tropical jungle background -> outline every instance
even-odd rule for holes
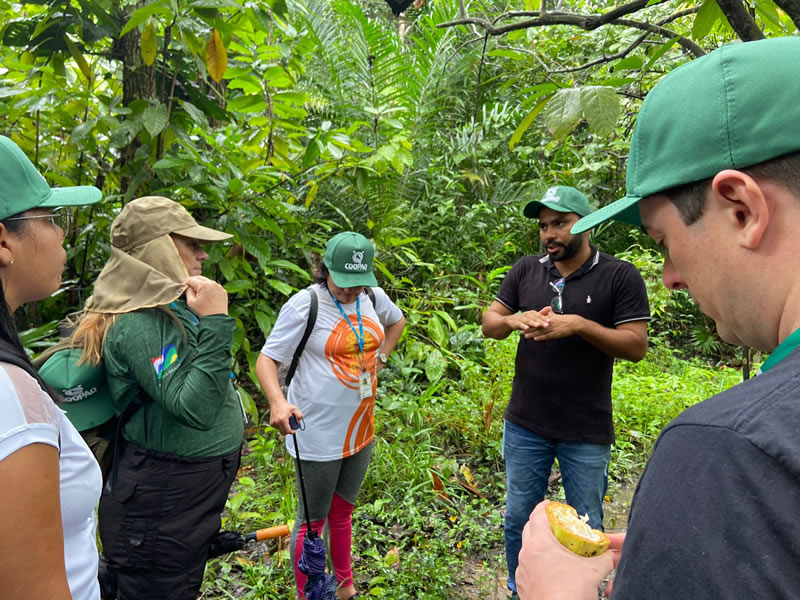
[[[418,0],[397,17],[386,0],[78,0],[0,1],[0,132],[17,141],[53,185],[93,184],[104,191],[104,203],[78,212],[78,227],[70,233],[63,289],[51,298],[16,314],[32,355],[55,341],[59,318],[80,308],[107,256],[109,223],[127,201],[145,195],[163,195],[182,202],[202,221],[234,234],[234,243],[211,247],[205,273],[225,284],[236,321],[235,368],[250,416],[245,462],[228,504],[225,527],[243,532],[292,521],[296,503],[292,467],[277,433],[270,428],[252,366],[287,296],[309,284],[310,255],[341,229],[357,230],[375,241],[380,282],[406,313],[409,327],[381,378],[376,416],[377,448],[354,518],[357,587],[371,597],[440,599],[503,596],[502,518],[504,483],[501,454],[502,415],[512,380],[515,340],[485,341],[480,334],[480,318],[514,260],[539,250],[536,224],[521,215],[521,205],[553,184],[575,185],[600,206],[621,196],[630,133],[643,97],[666,72],[723,44],[798,33],[799,0],[634,0],[630,2],[567,0]],[[685,407],[740,381],[763,358],[723,344],[685,292],[668,293],[660,283],[661,256],[640,231],[611,224],[596,229],[593,240],[602,250],[632,260],[646,277],[653,316],[648,357],[638,364],[618,363],[613,387],[618,440],[613,452],[609,513],[624,515],[625,502],[661,427]],[[285,542],[272,541],[212,561],[207,570],[203,598],[291,598],[294,585]],[[550,492],[561,494],[556,472]]]

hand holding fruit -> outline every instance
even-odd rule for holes
[[[583,557],[566,548],[555,536],[547,513],[547,506],[553,503],[545,501],[537,505],[524,529],[522,539],[522,549],[519,556],[519,566],[516,572],[517,589],[521,600],[529,599],[544,600],[596,600],[599,585],[614,569],[619,556],[618,552],[602,552],[598,555],[590,558]],[[564,525],[570,525],[557,508],[551,511],[565,533],[572,535]],[[621,547],[622,536],[618,536],[612,542],[611,549]],[[575,519],[582,522],[575,513]],[[603,549],[609,547],[607,543]]]

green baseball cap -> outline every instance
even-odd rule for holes
[[[42,378],[64,398],[59,405],[78,431],[83,431],[102,424],[114,417],[114,409],[103,366],[87,364],[77,365],[82,353],[82,349],[65,349],[54,354],[43,364],[39,371]]]
[[[22,150],[8,137],[0,136],[0,197],[0,220],[36,208],[46,208],[93,204],[99,201],[102,196],[100,190],[92,186],[77,186],[62,188],[51,188]]]
[[[744,43],[729,44],[679,67],[668,74],[649,92],[642,105],[633,133],[627,167],[625,197],[596,211],[573,226],[572,234],[581,233],[611,219],[634,225],[641,225],[638,201],[677,186],[707,179],[728,168],[741,169],[800,150],[800,105],[796,83],[800,74],[800,37],[783,37]]]
[[[571,213],[575,213],[582,217],[588,216],[591,212],[591,208],[588,200],[585,195],[575,188],[567,186],[555,186],[549,188],[541,200],[532,200],[526,204],[523,211],[525,216],[529,218],[537,218],[542,207],[546,207],[559,212]]]
[[[354,232],[341,232],[328,241],[324,257],[324,262],[335,285],[342,288],[365,286],[377,286],[378,284],[373,272],[374,247],[366,237]]]

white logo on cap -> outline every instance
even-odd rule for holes
[[[62,389],[65,402],[75,402],[83,400],[93,395],[97,392],[97,387],[94,387],[89,390],[84,390],[82,384],[80,384],[74,388]]]
[[[552,187],[547,190],[543,199],[542,198],[543,203],[545,201],[556,203],[560,202],[560,198],[558,195],[558,191],[556,187]]]
[[[344,269],[350,271],[356,271],[365,272],[369,269],[367,265],[363,264],[364,252],[363,250],[353,250],[352,255],[352,263],[344,263]]]

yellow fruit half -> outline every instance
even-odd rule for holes
[[[555,536],[561,544],[576,554],[586,557],[598,556],[608,548],[610,540],[603,532],[592,528],[588,524],[588,516],[579,517],[575,509],[567,504],[552,502],[546,506],[546,513],[550,524]]]

